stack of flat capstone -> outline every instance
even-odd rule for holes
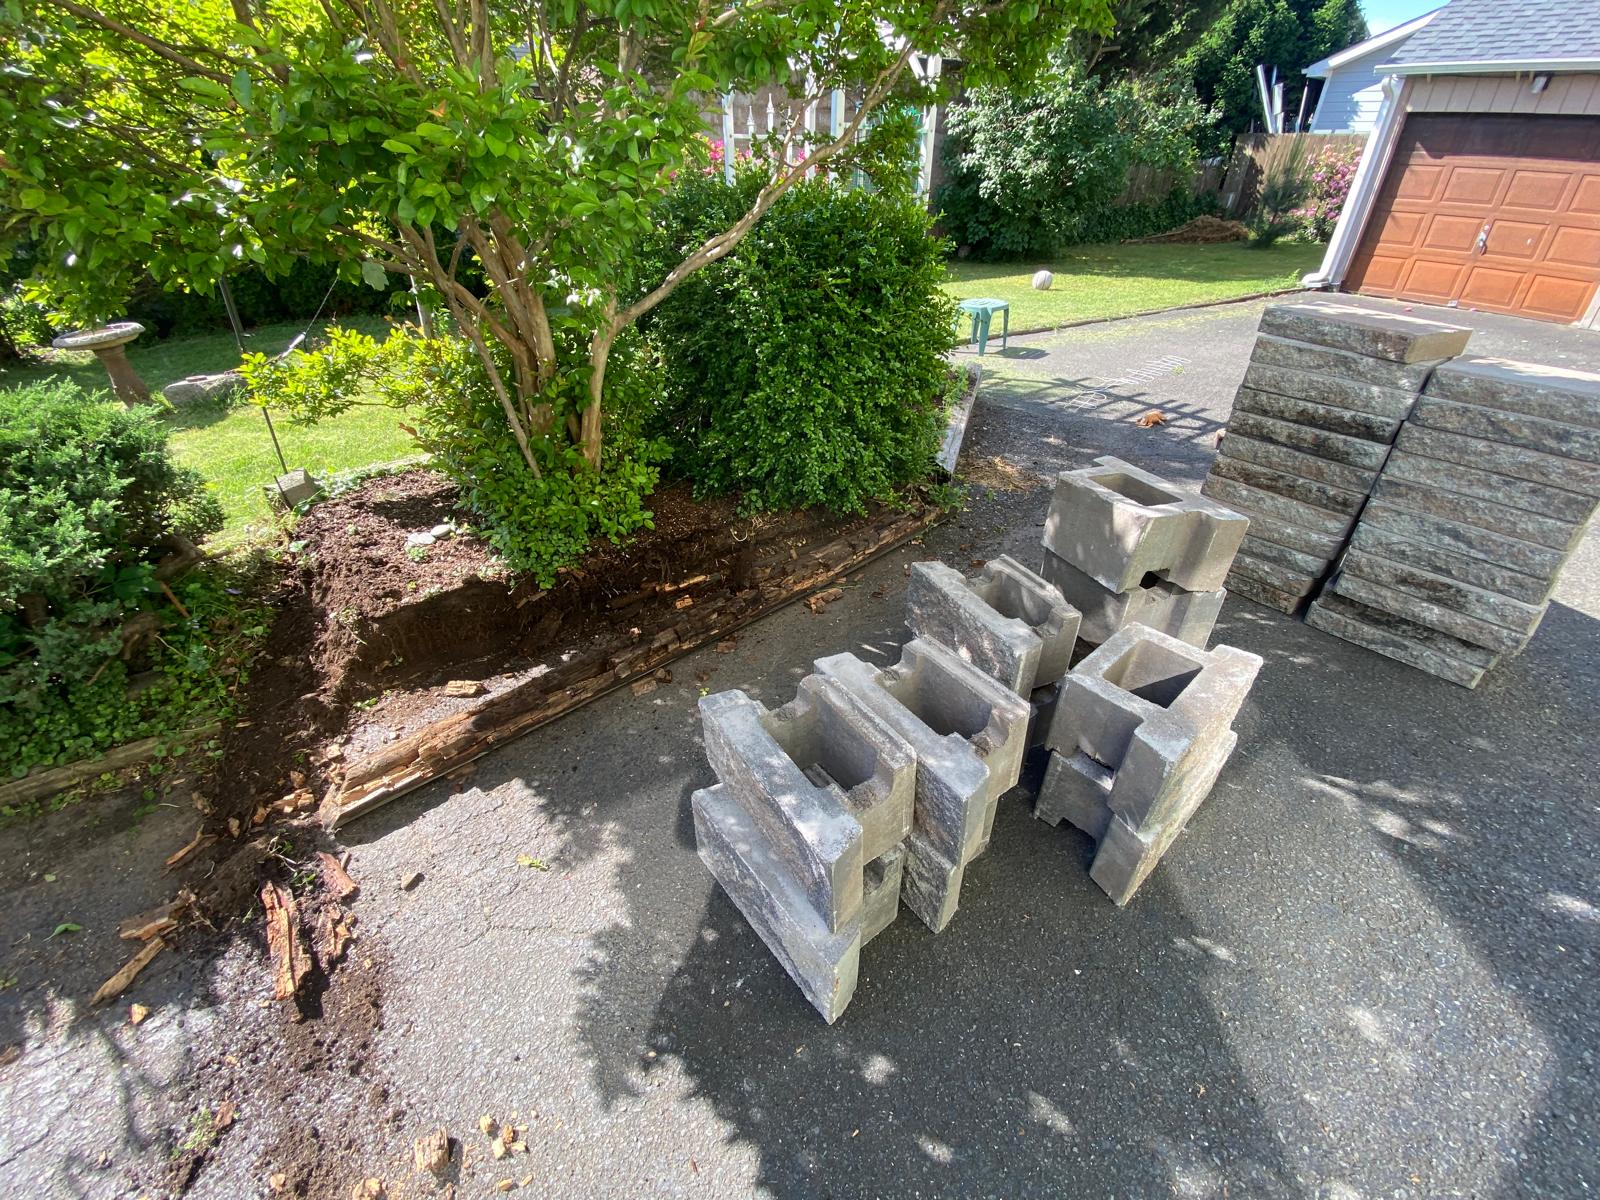
[[[1294,613],[1313,595],[1344,547],[1403,423],[1439,362],[1463,352],[1471,331],[1400,314],[1382,313],[1332,301],[1268,306],[1219,454],[1201,491],[1246,515],[1251,524],[1226,581],[1229,589],[1285,613]]]
[[[1520,650],[1538,627],[1560,570],[1578,544],[1600,498],[1600,375],[1486,358],[1461,358],[1437,367],[1400,433],[1336,573],[1309,610],[1308,624],[1466,687],[1473,687],[1499,660]]]
[[[1231,727],[1263,662],[1260,657],[1225,645],[1207,651],[1135,623],[1119,631],[1066,675],[1045,742],[1051,756],[1034,814],[1053,826],[1065,819],[1097,840],[1090,876],[1120,907],[1129,901],[1209,793],[1238,741]]]
[[[1059,474],[1047,515],[1043,539],[1044,561],[1041,573],[1083,615],[1077,636],[1094,646],[1103,643],[1128,624],[1139,623],[1203,648],[1208,639],[1226,594],[1222,585],[1250,523],[1244,517],[1207,498],[1180,493],[1164,480],[1115,457],[1104,456],[1089,467]]]

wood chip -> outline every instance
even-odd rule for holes
[[[673,605],[674,609],[679,610],[686,609],[694,604],[694,598],[691,596],[683,596],[674,601]]]
[[[727,654],[733,652],[736,648],[738,644],[737,638],[730,637],[719,641],[715,644],[714,649],[716,653],[723,654]]]
[[[484,689],[480,681],[472,680],[452,680],[447,682],[444,688],[444,695],[451,697],[472,697],[482,694]]]
[[[119,935],[122,939],[145,941],[157,935],[167,933],[176,928],[179,917],[188,904],[187,893],[185,895],[145,912],[123,919],[119,924]]]
[[[274,1192],[281,1192],[286,1189],[288,1182],[287,1174],[283,1172],[276,1172],[269,1177],[269,1187]]]
[[[498,1181],[494,1186],[494,1190],[504,1193],[513,1189],[516,1185],[514,1180],[508,1178]]]
[[[413,889],[422,881],[424,877],[421,872],[412,872],[401,878],[400,886],[403,891],[409,891]]]
[[[113,999],[124,991],[138,975],[168,945],[164,938],[157,936],[149,940],[141,950],[99,988],[91,1000],[91,1005],[98,1005]]]
[[[130,1005],[129,1018],[130,1025],[136,1026],[142,1023],[148,1016],[150,1010],[146,1006],[136,1003]]]
[[[441,1176],[448,1167],[451,1155],[450,1139],[447,1130],[442,1126],[414,1140],[413,1157],[415,1169],[420,1172],[426,1172]]]
[[[268,948],[273,970],[274,998],[281,1001],[292,998],[298,991],[310,969],[311,963],[300,937],[297,908],[291,894],[279,885],[268,881],[261,889],[260,898],[266,911]]]
[[[192,840],[165,860],[165,868],[168,872],[177,866],[197,851],[216,840],[214,835],[206,834],[202,829],[198,829]]]
[[[636,697],[642,697],[656,690],[659,685],[654,678],[646,678],[635,681],[631,686],[631,692]]]
[[[348,874],[337,858],[326,852],[318,851],[318,857],[322,865],[325,879],[330,890],[336,899],[343,901],[357,894],[360,888]]]
[[[351,1200],[383,1200],[385,1193],[385,1186],[382,1180],[376,1177],[368,1177],[355,1185],[351,1193]]]
[[[218,1131],[227,1129],[234,1123],[237,1113],[237,1106],[232,1100],[225,1100],[219,1106],[214,1117],[214,1126]]]
[[[826,605],[842,597],[844,591],[838,587],[832,587],[808,597],[805,603],[812,613],[819,614],[825,609]]]

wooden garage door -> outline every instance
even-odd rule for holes
[[[1391,167],[1347,276],[1347,288],[1366,293],[1572,322],[1584,317],[1600,281],[1600,117],[1417,115],[1409,116],[1400,136]]]

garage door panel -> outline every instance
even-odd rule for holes
[[[1500,168],[1456,166],[1450,171],[1443,189],[1442,199],[1447,203],[1460,204],[1487,205],[1492,203],[1506,179],[1507,171]]]
[[[1595,269],[1600,266],[1600,229],[1571,226],[1563,226],[1556,229],[1544,257],[1544,262],[1584,269]]]
[[[1428,251],[1445,251],[1465,254],[1473,249],[1483,224],[1482,218],[1472,216],[1459,216],[1444,214],[1436,216],[1429,222],[1427,234],[1422,243],[1422,248]]]
[[[1549,229],[1546,224],[1512,220],[1492,220],[1484,245],[1483,253],[1487,256],[1511,258],[1529,262],[1536,261]]]
[[[1534,275],[1530,281],[1525,295],[1519,307],[1523,314],[1567,322],[1575,322],[1584,316],[1596,285],[1590,280],[1547,275]]]
[[[1561,209],[1572,179],[1571,171],[1519,170],[1512,173],[1510,184],[1502,202],[1505,206],[1554,212]]]
[[[1431,303],[1455,304],[1564,321],[1581,320],[1593,299],[1600,276],[1600,117],[1535,116],[1508,114],[1416,114],[1409,117],[1350,270],[1347,287]]]

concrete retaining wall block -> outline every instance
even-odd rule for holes
[[[1213,591],[1220,587],[1249,522],[1240,515],[1204,497],[1181,493],[1161,478],[1108,455],[1088,468],[1060,473],[1051,502],[1043,539],[1046,549],[1113,592],[1120,593],[1142,583],[1152,574],[1188,591]]]
[[[1224,590],[1188,591],[1164,579],[1156,579],[1148,586],[1133,585],[1120,593],[1114,592],[1046,549],[1042,573],[1066,598],[1069,603],[1083,615],[1078,636],[1091,645],[1101,644],[1127,625],[1138,623],[1203,648],[1210,636],[1226,594]]]
[[[1052,826],[1064,818],[1100,841],[1091,875],[1119,905],[1126,903],[1210,790],[1237,740],[1230,727],[1263,664],[1260,657],[1225,645],[1206,651],[1140,625],[1127,626],[1086,658],[1066,677],[1046,741],[1052,756],[1034,813]]]
[[[913,563],[907,594],[907,624],[914,635],[953,650],[981,671],[1022,696],[1028,696],[1038,682],[1056,681],[1067,671],[1081,616],[1050,583],[1006,555],[999,557],[968,578],[941,562]]]

